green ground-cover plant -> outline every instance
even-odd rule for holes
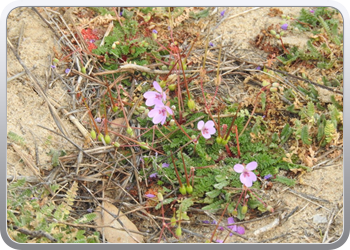
[[[260,192],[262,179],[291,186],[295,185],[295,179],[281,175],[280,170],[302,169],[309,170],[296,154],[287,157],[288,149],[292,144],[307,148],[319,148],[331,144],[338,139],[342,126],[342,104],[333,96],[329,105],[321,103],[318,91],[312,84],[299,86],[295,89],[281,87],[275,79],[284,75],[263,69],[272,78],[271,83],[264,81],[253,97],[251,103],[245,105],[228,103],[219,111],[215,98],[222,78],[217,72],[214,96],[206,93],[203,85],[204,77],[209,75],[205,69],[205,61],[199,73],[201,95],[189,91],[195,85],[184,71],[190,67],[186,63],[189,53],[182,51],[170,24],[167,38],[158,39],[158,31],[140,24],[162,17],[172,19],[183,12],[184,8],[167,9],[147,7],[138,9],[142,14],[137,16],[130,8],[124,8],[122,14],[106,8],[95,9],[102,14],[119,15],[125,18],[122,22],[114,21],[114,28],[104,40],[104,44],[97,40],[93,54],[104,58],[101,62],[104,70],[118,69],[121,64],[125,62],[147,65],[160,62],[159,68],[170,72],[165,76],[147,75],[154,84],[143,83],[139,89],[142,95],[136,98],[129,93],[130,80],[122,73],[108,75],[100,78],[102,82],[107,79],[113,82],[113,89],[106,83],[96,106],[90,106],[84,96],[83,102],[88,114],[92,140],[114,145],[116,150],[125,158],[118,159],[118,164],[127,165],[131,162],[126,158],[136,154],[130,148],[136,148],[143,164],[136,182],[151,181],[157,185],[157,191],[150,194],[151,187],[146,186],[145,197],[154,203],[154,211],[161,211],[163,219],[159,241],[167,228],[178,239],[182,234],[181,222],[191,218],[186,214],[192,206],[212,212],[219,212],[243,220],[249,209],[262,212],[273,211],[273,207],[265,202]],[[41,206],[35,196],[42,191],[42,196],[57,192],[58,186],[49,187],[52,191],[28,189],[23,192],[15,187],[25,185],[18,182],[9,187],[8,214],[11,232],[20,227],[33,231],[42,230],[50,234],[59,242],[98,242],[98,235],[72,227],[60,222],[83,223],[93,220],[94,214],[87,214],[71,222],[72,206],[77,188],[77,181],[68,190],[66,199],[59,204],[48,202]],[[313,38],[308,41],[306,49],[290,48],[288,54],[278,57],[286,67],[297,60],[315,60],[316,66],[323,70],[337,66],[339,54],[332,51]],[[340,48],[342,39],[337,30],[337,22],[330,21],[334,13],[324,8],[317,8],[314,13],[303,10],[296,26],[306,22],[315,35],[327,36],[327,42],[331,42]],[[267,115],[269,110],[281,109],[280,95],[290,103],[281,107],[295,117],[290,121],[285,121],[281,129],[273,128],[269,122],[275,116]],[[125,134],[109,130],[107,126],[116,117],[125,117]],[[27,243],[31,237],[22,233],[12,233],[14,240]],[[325,85],[340,85],[341,77],[334,79],[321,79]],[[59,165],[57,157],[65,151],[51,150],[53,165]],[[207,16],[209,7],[191,15],[194,19]],[[30,223],[28,210],[36,213],[37,224]],[[296,106],[300,92],[306,101],[304,106]],[[123,139],[118,141],[111,141],[109,134],[113,134]],[[39,237],[36,242],[47,242],[46,237]],[[173,216],[169,224],[164,218],[170,214]],[[17,137],[11,134],[11,140],[20,142]],[[127,113],[127,107],[131,109],[137,105],[131,114]],[[115,158],[106,164],[115,165]],[[135,120],[139,126],[135,127]]]
[[[47,196],[51,193],[59,192],[60,187],[55,184],[42,188],[30,187],[24,178],[12,183],[8,186],[7,207],[7,213],[8,233],[11,238],[17,242],[22,243],[49,243],[53,242],[58,243],[99,243],[99,234],[96,232],[87,232],[83,227],[79,227],[79,224],[85,224],[93,220],[97,215],[93,213],[88,213],[73,220],[73,206],[78,187],[76,181],[67,192],[61,202],[55,203],[51,201],[47,201]],[[70,226],[76,224],[78,227]],[[66,223],[71,223],[71,225],[65,224]]]

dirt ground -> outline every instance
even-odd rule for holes
[[[266,200],[272,204],[285,209],[281,214],[277,225],[268,231],[259,233],[255,231],[266,226],[276,220],[277,216],[264,217],[257,221],[244,224],[247,240],[235,236],[227,238],[227,242],[305,243],[322,243],[325,233],[327,233],[326,242],[333,242],[340,238],[343,232],[343,165],[341,160],[329,166],[321,166],[301,176],[298,180],[298,184],[290,190],[285,185],[275,184],[271,190],[265,192]],[[33,89],[31,79],[25,74],[7,83],[7,132],[11,131],[24,138],[23,152],[40,168],[46,170],[51,164],[50,148],[69,150],[73,147],[60,137],[37,125],[59,131],[53,120],[46,103]],[[17,8],[9,14],[7,24],[7,36],[16,49],[24,64],[30,69],[35,66],[34,74],[49,96],[63,107],[71,105],[71,97],[67,92],[65,86],[59,79],[52,81],[51,67],[53,55],[53,48],[56,44],[54,34],[43,21],[29,8]],[[224,45],[230,45],[234,48],[252,53],[264,54],[251,45],[250,41],[259,33],[262,28],[266,28],[271,24],[279,24],[281,18],[268,16],[269,8],[258,8],[248,12],[251,8],[235,7],[225,11],[225,15],[229,16],[215,31],[214,37],[223,37],[211,42],[215,43],[222,39]],[[29,176],[34,174],[26,166],[10,145],[7,151],[7,176]],[[7,77],[10,78],[24,70],[10,49],[7,49]],[[60,117],[71,138],[79,145],[83,144],[84,138],[77,129],[65,116],[60,113]],[[301,45],[306,43],[307,37],[298,33],[292,33],[285,38],[290,43]],[[297,16],[301,8],[289,7],[280,9],[285,15]],[[190,229],[204,235],[209,235],[214,228],[199,226],[200,230],[194,226]],[[192,219],[196,223],[209,218],[199,215]],[[292,210],[296,211],[285,222],[285,219]],[[61,74],[66,69],[62,67],[57,69]],[[196,242],[195,238],[190,236],[189,241]],[[322,220],[318,222],[313,221],[319,216]],[[219,13],[225,9],[218,8]],[[304,198],[300,193],[308,195]]]

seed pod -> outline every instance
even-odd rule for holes
[[[241,214],[246,214],[248,209],[247,205],[244,205],[242,208],[241,212],[243,213]]]
[[[175,124],[175,120],[173,119],[171,119],[169,123],[170,126],[174,126]]]
[[[86,68],[85,67],[81,67],[81,72],[84,74],[86,74]]]
[[[219,145],[222,144],[223,138],[219,136],[216,138],[216,141]]]
[[[129,127],[127,128],[127,132],[130,136],[134,136],[134,133],[131,127]]]
[[[167,70],[169,68],[165,65],[162,65],[161,68],[163,70]]]
[[[268,205],[266,209],[272,213],[273,211],[274,213],[274,211],[273,207],[269,206]]]
[[[190,184],[189,186],[186,186],[186,190],[188,194],[192,194],[193,190],[193,188]]]
[[[187,187],[183,186],[179,188],[179,190],[182,195],[186,195],[186,188]]]
[[[176,84],[170,84],[169,87],[168,87],[170,91],[174,91],[176,87]]]
[[[276,35],[276,31],[274,30],[270,30],[270,32],[272,35]]]
[[[175,232],[176,236],[179,236],[179,238],[182,234],[182,230],[180,226],[177,227]]]
[[[238,212],[236,208],[235,210],[233,210],[232,214],[233,216],[237,216],[238,214]]]
[[[270,83],[264,80],[262,83],[263,88],[264,87],[270,84]]]
[[[117,112],[119,108],[117,106],[113,106],[115,107],[112,107],[113,112]]]
[[[92,129],[90,133],[92,139],[95,140],[96,138],[96,132]]]
[[[109,134],[105,135],[104,139],[106,143],[106,144],[110,144],[111,143],[111,139],[109,135],[107,135]]]
[[[171,225],[173,228],[176,224],[176,219],[177,218],[173,217],[171,219]]]
[[[164,201],[163,200],[163,196],[162,193],[157,193],[157,197],[160,202]]]
[[[277,90],[277,87],[271,87],[270,90],[272,92],[277,92],[278,88]]]
[[[280,35],[278,34],[277,33],[275,37],[278,39],[280,39]]]
[[[104,137],[101,133],[98,135],[98,140],[101,141],[105,138]]]
[[[148,143],[142,142],[139,143],[139,144],[141,148],[145,150],[149,150],[150,149],[147,144]]]
[[[116,142],[113,144],[116,148],[119,148],[120,147],[120,143]]]
[[[192,111],[194,111],[196,107],[196,105],[193,99],[189,99],[187,105],[188,103],[188,108]]]

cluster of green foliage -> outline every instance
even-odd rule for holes
[[[93,213],[89,213],[84,215],[76,220],[72,219],[73,204],[77,189],[77,183],[74,183],[60,204],[58,205],[53,202],[48,200],[44,202],[49,194],[58,191],[59,186],[54,184],[49,186],[50,191],[44,188],[29,187],[24,178],[8,185],[7,206],[7,211],[8,233],[12,239],[19,243],[25,243],[29,242],[36,243],[51,243],[49,239],[43,236],[34,238],[29,234],[22,233],[17,229],[23,229],[29,232],[44,232],[49,234],[55,239],[57,243],[99,243],[99,232],[88,232],[85,230],[80,230],[73,226],[66,225],[64,222],[69,222],[77,225],[78,228],[79,224],[85,224],[93,220],[97,215]]]
[[[330,8],[322,7],[317,7],[313,13],[306,9],[302,9],[300,15],[297,19],[298,21],[293,22],[293,25],[301,31],[307,31],[312,32],[315,36],[314,38],[310,38],[307,43],[306,48],[299,48],[295,46],[289,50],[289,54],[276,57],[284,64],[288,65],[299,59],[304,61],[308,61],[312,60],[317,61],[317,67],[321,69],[332,69],[337,62],[342,62],[342,58],[334,53],[334,49],[331,49],[330,44],[333,44],[338,47],[342,51],[343,34],[339,32],[339,21],[333,16],[338,13],[338,11]],[[328,38],[329,42],[320,41],[319,34]]]

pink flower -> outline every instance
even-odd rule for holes
[[[257,179],[256,175],[251,171],[257,168],[258,163],[254,161],[249,163],[245,166],[244,166],[241,164],[236,164],[234,167],[234,171],[238,173],[241,173],[240,177],[240,181],[247,187],[251,187],[253,182],[257,180]]]
[[[173,113],[173,111],[167,106],[165,106],[162,102],[162,106],[158,106],[156,105],[148,114],[149,117],[152,118],[153,118],[152,121],[154,124],[158,124],[160,123],[163,125],[165,122],[168,115],[168,114],[172,115]]]
[[[214,122],[210,120],[204,124],[204,121],[199,121],[197,125],[197,128],[202,131],[201,132],[204,138],[209,139],[213,133],[214,135],[216,131],[216,129],[214,127]]]
[[[155,91],[146,91],[148,92],[144,93],[144,97],[146,98],[146,103],[144,103],[148,106],[152,106],[154,105],[156,106],[160,106],[164,104],[162,103],[166,101],[166,95],[163,91],[159,84],[155,81],[153,83],[153,87],[157,90]]]

